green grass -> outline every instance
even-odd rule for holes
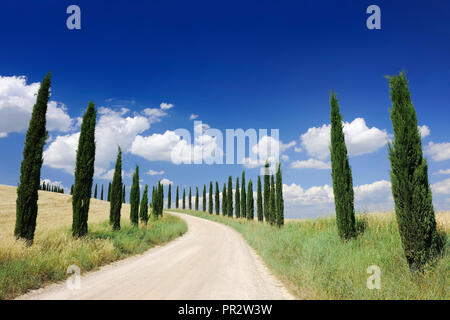
[[[106,264],[135,254],[139,254],[154,246],[167,242],[181,235],[187,231],[187,224],[179,218],[166,214],[163,218],[156,220],[150,220],[147,227],[136,228],[131,226],[128,221],[123,220],[121,230],[112,232],[108,222],[90,225],[88,236],[82,239],[73,239],[68,228],[51,232],[37,244],[30,247],[25,247],[20,243],[9,252],[2,255],[0,261],[0,299],[9,299],[24,293],[30,289],[38,288],[48,283],[58,281],[67,278],[66,270],[69,265],[77,265],[84,272],[92,270]]]
[[[412,274],[408,268],[401,244],[396,222],[393,214],[378,214],[358,215],[359,225],[364,225],[365,229],[357,239],[344,242],[339,240],[334,217],[289,222],[280,229],[260,222],[236,219],[195,211],[183,211],[190,214],[222,223],[230,226],[237,230],[257,252],[272,271],[298,298],[311,299],[449,299],[450,272],[450,245],[448,237],[443,255],[433,266],[428,267],[423,274]],[[373,264],[381,268],[381,290],[368,290],[367,285],[367,268]]]

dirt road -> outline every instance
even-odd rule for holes
[[[227,226],[207,220],[184,214],[172,213],[186,220],[188,227],[188,232],[183,236],[163,246],[154,248],[139,256],[129,258],[104,267],[97,271],[81,275],[80,289],[70,289],[65,282],[49,286],[26,294],[17,299],[290,299],[294,298],[269,271],[239,233]]]

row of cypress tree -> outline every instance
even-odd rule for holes
[[[45,184],[45,182],[43,182],[42,185],[39,185],[38,190],[53,192],[60,193],[64,193],[64,188],[60,186],[54,186],[50,184]]]
[[[395,205],[395,211],[402,244],[408,264],[411,270],[423,270],[423,266],[438,256],[442,250],[444,243],[443,237],[437,233],[431,190],[428,180],[428,169],[426,160],[423,156],[422,147],[416,112],[411,100],[409,88],[405,73],[401,72],[398,76],[388,77],[392,106],[390,113],[394,134],[394,139],[388,146],[390,165],[391,187]],[[357,236],[354,205],[354,195],[351,168],[349,163],[342,122],[343,122],[335,92],[331,92],[330,98],[331,112],[331,144],[330,148],[332,169],[333,190],[335,201],[336,220],[339,234],[342,240],[348,240]]]

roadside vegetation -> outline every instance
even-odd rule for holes
[[[177,210],[170,211],[182,212],[228,225],[240,232],[252,248],[256,251],[266,264],[294,295],[301,299],[442,299],[446,300],[450,299],[449,287],[450,283],[450,241],[447,236],[446,244],[441,257],[432,265],[428,265],[422,273],[411,273],[403,250],[394,213],[356,214],[357,237],[346,241],[340,240],[335,216],[310,220],[287,220],[284,227],[280,229],[269,224],[245,219],[232,219],[226,216],[214,215],[199,211]],[[367,268],[372,265],[378,266],[381,271],[381,288],[369,290],[367,286],[368,277]],[[448,233],[450,229],[450,213],[438,213],[437,218],[437,226],[440,233]]]
[[[94,270],[103,265],[136,254],[140,254],[150,248],[167,242],[181,235],[187,231],[187,225],[179,218],[167,215],[158,219],[150,218],[147,224],[138,228],[132,226],[128,218],[131,206],[123,203],[122,210],[122,218],[120,231],[113,231],[109,223],[109,202],[91,199],[89,213],[89,231],[86,236],[79,238],[72,237],[72,196],[51,192],[39,191],[39,214],[36,225],[36,232],[32,246],[27,246],[26,241],[16,239],[13,233],[15,218],[16,187],[0,186],[0,299],[9,299],[52,282],[62,280],[68,277],[66,273],[68,266],[73,265],[80,267],[82,273],[87,271]]]

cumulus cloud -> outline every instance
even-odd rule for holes
[[[0,76],[0,138],[5,137],[12,132],[25,132],[28,126],[31,117],[31,113],[36,100],[36,96],[40,86],[39,82],[27,84],[27,80],[25,76]],[[55,101],[48,101],[47,117],[47,131],[57,131],[66,132],[73,129],[75,121],[68,115],[66,105]]]
[[[439,171],[434,173],[434,175],[443,175],[450,174],[450,169],[447,169],[443,170],[445,169],[440,169]]]
[[[194,120],[198,118],[200,116],[196,114],[191,114],[189,118],[189,120]]]
[[[172,104],[163,102],[160,104],[160,108],[163,110],[167,110],[172,108],[175,106]]]
[[[302,161],[295,161],[291,163],[291,167],[297,169],[313,169],[326,170],[331,169],[331,166],[329,162],[325,162],[320,160],[310,158],[310,159]]]
[[[251,157],[247,157],[242,160],[244,166],[248,168],[253,168],[263,166],[267,159],[272,165],[276,162],[279,162],[280,158],[286,161],[290,158],[283,155],[283,152],[295,146],[297,142],[293,141],[285,143],[271,136],[265,135],[252,147],[250,151],[253,155]]]
[[[150,169],[147,173],[147,174],[152,176],[157,175],[162,175],[166,172],[162,171],[157,171]]]
[[[418,127],[420,134],[420,135],[422,139],[430,135],[430,130],[428,126],[426,125],[421,125],[423,126],[418,126]]]
[[[346,143],[349,155],[360,155],[375,152],[386,144],[388,140],[388,135],[386,130],[381,130],[375,127],[369,128],[363,118],[357,118],[350,122],[343,122],[343,129]],[[308,129],[301,137],[302,145],[310,156],[319,158],[323,160],[329,157],[330,133],[331,125],[325,125],[325,124],[320,127],[313,127]]]
[[[447,179],[435,183],[431,185],[432,189],[433,192],[435,193],[449,195],[450,193],[450,178],[447,178]]]
[[[166,178],[165,178],[161,180],[160,179],[161,184],[165,186],[167,186],[174,183],[173,182],[173,181],[170,180]]]
[[[308,189],[304,189],[299,185],[292,183],[291,185],[283,184],[283,196],[285,201],[287,205],[319,205],[329,203],[333,203],[334,199],[332,187],[328,185],[320,186],[314,186]]]
[[[450,143],[437,143],[429,142],[427,146],[424,149],[425,154],[431,156],[432,159],[437,162],[446,160],[450,159]]]

